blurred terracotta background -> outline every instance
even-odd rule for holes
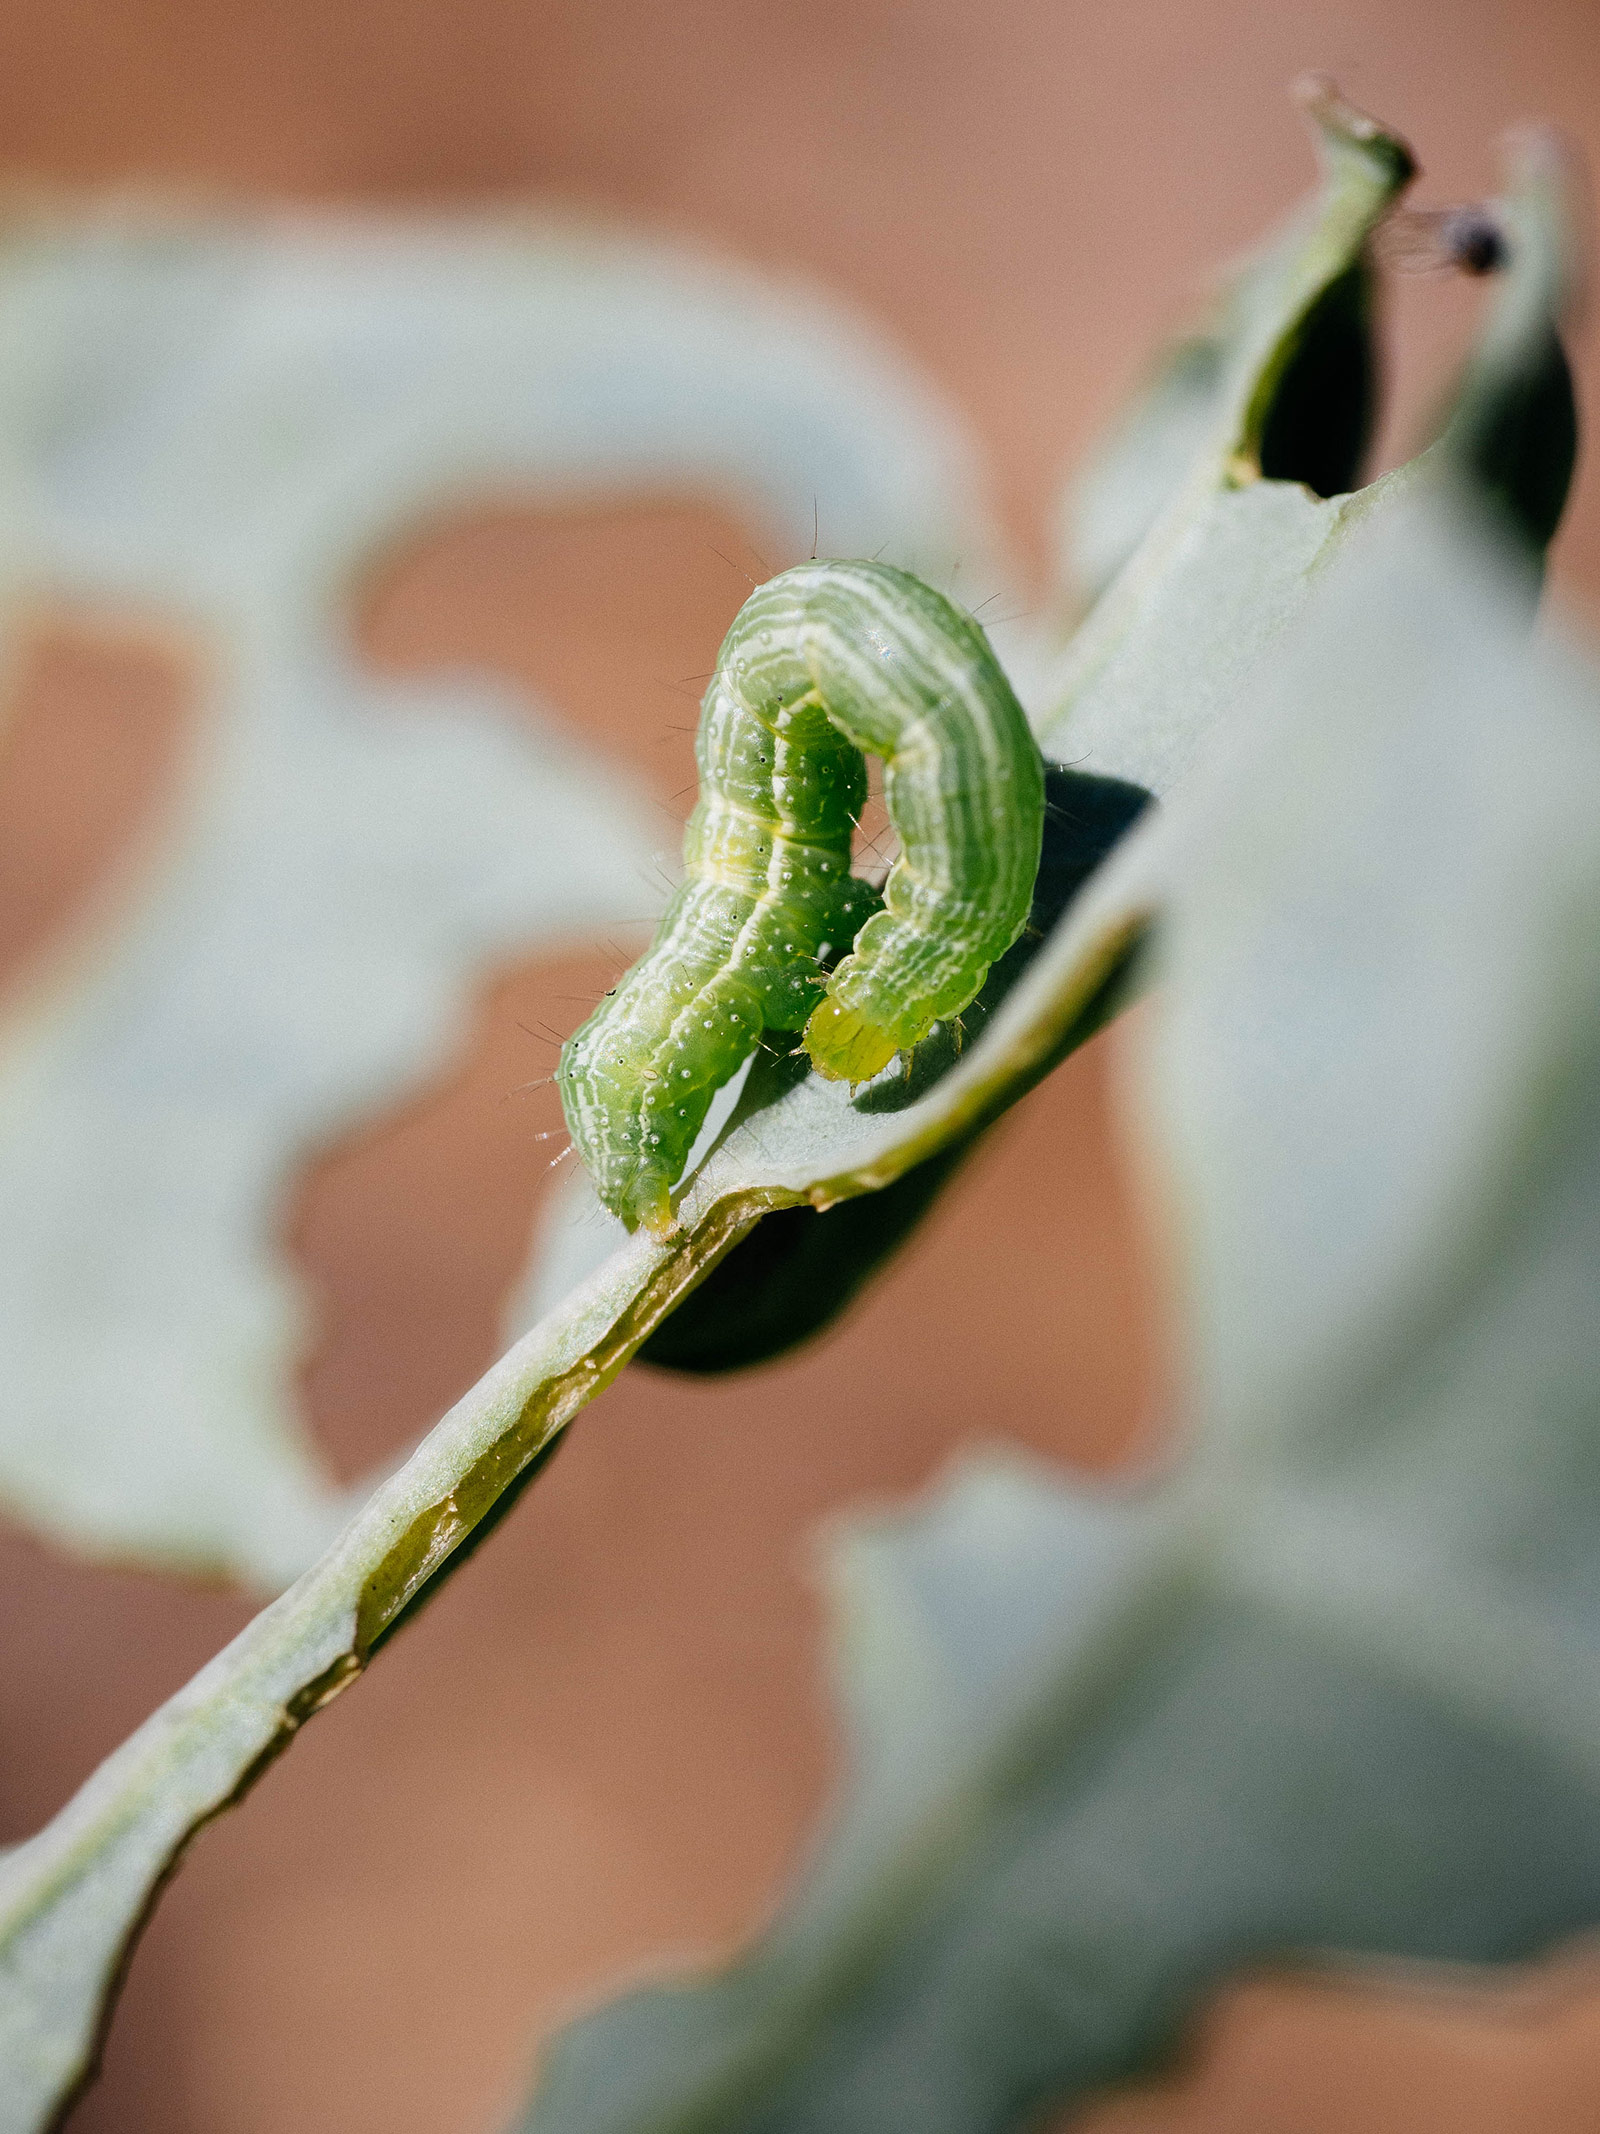
[[[138,1953],[99,2086],[72,2124],[92,2134],[488,2134],[521,2090],[538,2036],[578,2000],[651,1962],[724,1947],[763,1918],[825,1797],[834,1763],[807,1540],[829,1512],[919,1488],[965,1443],[1007,1437],[1086,1470],[1151,1456],[1161,1404],[1161,1304],[1117,1147],[1103,1042],[1038,1091],[975,1164],[922,1238],[834,1338],[767,1373],[705,1388],[638,1369],[584,1416],[545,1480],[435,1605],[192,1855]],[[1010,534],[1039,575],[1057,480],[1200,278],[1306,187],[1310,161],[1283,87],[1313,64],[1410,135],[1425,166],[1419,202],[1466,198],[1494,186],[1496,133],[1527,115],[1557,119],[1600,161],[1600,12],[1592,0],[1307,4],[901,0],[678,0],[277,0],[33,0],[0,26],[0,174],[401,205],[535,195],[637,220],[825,281],[874,313],[962,405],[988,446]],[[324,1301],[306,1401],[329,1454],[350,1477],[424,1427],[493,1358],[497,1310],[543,1182],[549,1051],[522,1026],[597,981],[582,960],[510,971],[483,999],[470,1058],[428,1101],[331,1150],[304,1180],[293,1245]],[[743,532],[688,496],[558,519],[499,510],[426,529],[374,579],[362,626],[373,660],[406,669],[469,658],[532,681],[682,815],[692,709],[668,684],[703,669],[745,591]],[[1591,2128],[1600,2124],[1600,1992],[1570,1958],[1545,1984],[1467,2001],[1316,1976],[1245,1982],[1221,1999],[1174,2080],[1088,2114],[1097,2134]],[[158,804],[185,718],[182,663],[65,616],[34,647],[22,721],[0,769],[0,959],[15,969]],[[0,1843],[26,1833],[249,1613],[235,1595],[76,1566],[0,1531]],[[1397,440],[1470,320],[1478,292],[1419,280],[1396,295]],[[1600,475],[1587,466],[1559,552],[1556,581],[1571,598],[1600,595]],[[1580,351],[1591,408],[1600,386],[1593,350]]]

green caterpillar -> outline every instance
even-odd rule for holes
[[[703,706],[697,742],[701,795],[685,829],[685,882],[671,900],[654,944],[564,1047],[557,1075],[568,1127],[604,1203],[628,1225],[664,1235],[675,1226],[670,1194],[717,1091],[755,1049],[763,1030],[798,1031],[818,1072],[859,1085],[968,1003],[1025,923],[1040,856],[1044,801],[1043,763],[1023,712],[978,623],[912,575],[877,562],[804,563],[758,588],[728,631]],[[903,847],[880,896],[850,871],[851,840],[868,792],[863,750],[884,760],[886,807]]]

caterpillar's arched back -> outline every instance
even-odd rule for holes
[[[684,835],[685,882],[670,902],[654,944],[563,1049],[558,1076],[568,1127],[604,1202],[628,1224],[663,1233],[673,1225],[670,1195],[713,1098],[769,1029],[798,1030],[818,1071],[859,1084],[973,1000],[990,966],[1022,930],[1041,853],[1044,766],[1021,709],[978,624],[912,575],[876,562],[810,562],[778,576],[752,594],[727,635],[705,698],[697,744],[701,796]],[[881,895],[850,873],[851,838],[867,792],[863,750],[884,760],[886,806],[903,847]]]

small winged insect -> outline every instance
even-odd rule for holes
[[[1492,205],[1474,203],[1429,210],[1400,210],[1380,226],[1376,241],[1383,263],[1394,271],[1409,274],[1459,272],[1478,277],[1498,271],[1506,264],[1508,249],[1505,227]]]
[[[668,906],[654,944],[564,1047],[557,1076],[569,1130],[605,1204],[629,1226],[664,1234],[675,1225],[670,1195],[714,1098],[768,1031],[797,1031],[818,1073],[864,1083],[975,999],[989,968],[1023,930],[1039,862],[1044,804],[1043,763],[1023,712],[978,623],[916,577],[878,562],[812,561],[771,579],[746,602],[724,642],[702,709],[697,745],[701,795],[685,829],[685,881]],[[852,838],[868,792],[864,751],[883,760],[885,802],[902,849],[880,893],[851,872]]]

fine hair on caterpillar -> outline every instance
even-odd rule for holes
[[[767,1032],[796,1031],[819,1074],[858,1085],[971,1003],[991,966],[1023,930],[1039,861],[1044,807],[1044,767],[1024,714],[977,621],[917,578],[879,561],[809,561],[758,586],[729,629],[705,696],[696,743],[700,796],[684,831],[684,883],[674,892],[653,944],[563,1048],[557,1077],[569,1130],[605,1204],[627,1224],[662,1234],[674,1227],[671,1194],[714,1098]],[[852,839],[867,795],[866,752],[882,759],[885,805],[901,848],[880,893],[851,871]]]

